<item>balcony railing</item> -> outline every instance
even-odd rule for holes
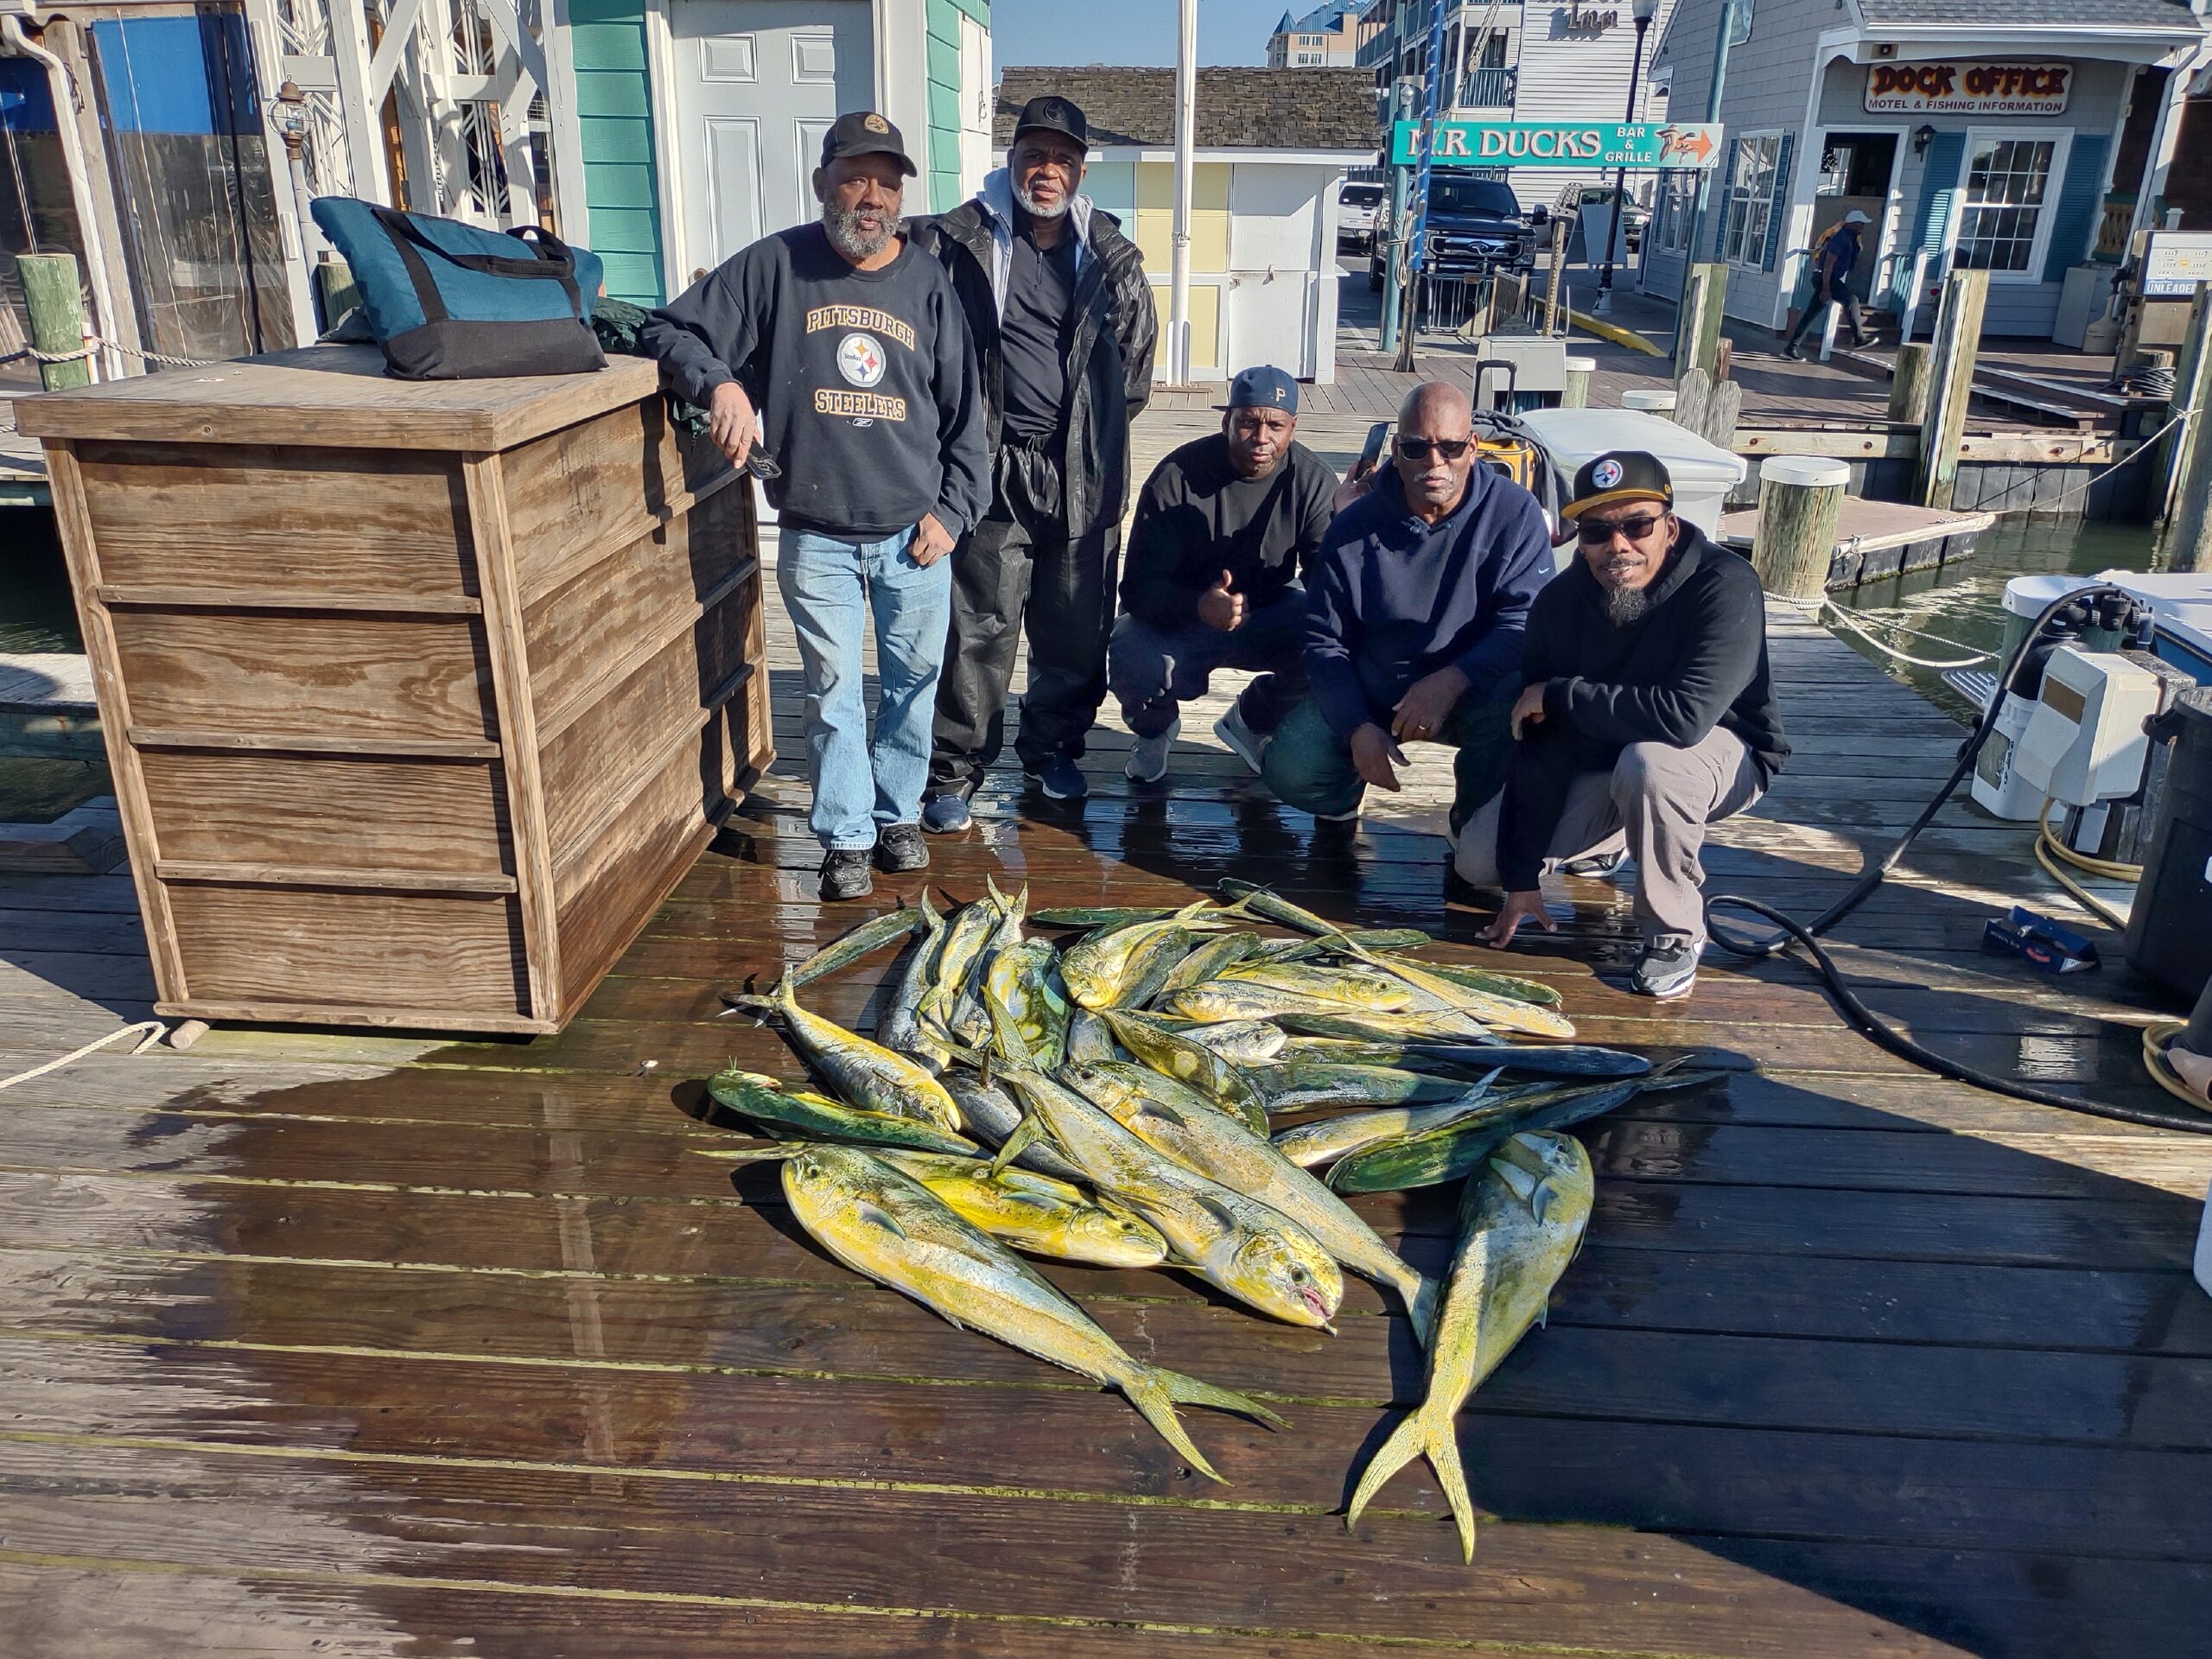
[[[1515,103],[1518,68],[1511,67],[1484,67],[1469,71],[1462,81],[1456,108],[1511,108]]]

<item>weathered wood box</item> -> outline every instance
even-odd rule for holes
[[[572,1015],[772,756],[753,493],[709,445],[671,429],[650,363],[626,359],[593,376],[420,385],[387,379],[372,347],[320,347],[19,401],[19,427],[43,439],[164,1014],[213,1019],[524,1033],[555,1031]]]

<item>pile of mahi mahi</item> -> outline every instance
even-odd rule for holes
[[[1340,928],[1264,889],[1236,882],[1228,901],[1164,909],[1026,911],[1027,895],[989,894],[941,917],[927,899],[867,922],[785,974],[770,995],[728,998],[775,1020],[829,1094],[734,1068],[711,1080],[712,1097],[781,1144],[721,1156],[781,1159],[783,1187],[799,1223],[835,1258],[963,1325],[1120,1390],[1198,1471],[1219,1480],[1177,1419],[1175,1403],[1211,1406],[1279,1427],[1282,1420],[1251,1398],[1135,1358],[1014,1250],[1115,1267],[1176,1266],[1275,1319],[1329,1329],[1349,1267],[1402,1299],[1429,1356],[1427,1401],[1377,1452],[1350,1503],[1351,1522],[1395,1471],[1424,1453],[1437,1470],[1471,1560],[1475,1528],[1452,1427],[1458,1408],[1535,1320],[1578,1247],[1593,1201],[1590,1157],[1565,1128],[1615,1109],[1642,1090],[1689,1082],[1630,1053],[1575,1046],[1555,992],[1537,982],[1414,958],[1426,933]],[[1442,1287],[1407,1265],[1345,1202],[1344,1195],[1412,1188],[1464,1179],[1459,1249]],[[915,943],[870,1041],[799,1006],[802,987],[910,938]],[[1025,936],[1024,922],[1084,932],[1064,947]],[[1268,1115],[1347,1108],[1269,1135]]]

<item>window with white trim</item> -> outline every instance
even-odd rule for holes
[[[1975,135],[1971,141],[1954,262],[1956,270],[1986,270],[1995,274],[2031,272],[2038,269],[2037,245],[2045,210],[2055,200],[2056,139],[2001,134]]]
[[[1694,213],[1699,175],[1685,168],[1662,173],[1656,194],[1651,225],[1648,235],[1656,251],[1680,254],[1688,251],[1690,221]]]
[[[1736,146],[1727,190],[1723,256],[1729,264],[1756,266],[1764,263],[1780,159],[1782,136],[1777,133],[1744,137]]]

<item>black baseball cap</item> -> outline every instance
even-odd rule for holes
[[[1294,417],[1300,406],[1297,382],[1286,372],[1272,365],[1256,365],[1240,372],[1232,380],[1225,404],[1216,407],[1226,410],[1249,407],[1281,409]]]
[[[1033,129],[1054,131],[1069,138],[1087,152],[1090,146],[1087,120],[1082,110],[1070,100],[1055,95],[1043,95],[1031,99],[1023,105],[1015,123],[1014,134],[1017,139],[1022,131]]]
[[[896,126],[875,111],[855,111],[840,116],[830,127],[823,140],[821,164],[825,167],[837,158],[868,154],[885,154],[895,158],[906,176],[917,176],[918,168],[905,151],[902,137]]]
[[[1574,477],[1571,499],[1560,510],[1562,516],[1573,519],[1586,511],[1614,502],[1634,499],[1656,499],[1670,510],[1674,502],[1670,474],[1656,455],[1643,451],[1614,451],[1598,456],[1582,467]]]

